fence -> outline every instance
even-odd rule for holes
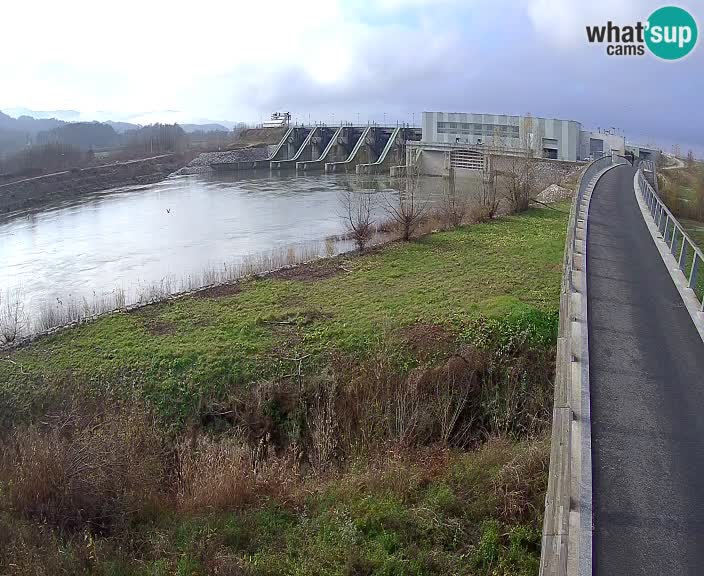
[[[671,253],[678,263],[680,269],[687,280],[689,288],[693,290],[698,302],[700,311],[704,311],[704,255],[696,244],[688,235],[678,221],[660,198],[647,176],[650,172],[653,183],[657,182],[654,162],[644,160],[639,164],[638,177],[640,193],[646,203],[663,239],[669,247]]]
[[[627,163],[624,158],[608,155],[594,161],[587,166],[578,183],[569,218],[563,263],[556,365],[556,375],[549,477],[545,504],[540,571],[541,576],[561,576],[591,573],[591,447],[588,406],[588,355],[586,303],[586,247],[588,211],[591,194],[602,172],[613,165]],[[584,394],[587,398],[587,404],[583,406]]]

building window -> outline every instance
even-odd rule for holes
[[[590,147],[589,154],[594,158],[602,156],[604,151],[604,141],[600,139],[590,138]]]
[[[491,137],[498,135],[504,138],[519,138],[520,132],[519,127],[512,125],[451,122],[437,122],[437,132],[441,134],[460,134],[474,136],[482,136]]]

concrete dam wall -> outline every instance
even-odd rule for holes
[[[270,155],[265,159],[242,162],[223,162],[212,164],[213,169],[232,171],[258,169],[283,170],[294,170],[301,172],[323,171],[330,173],[388,174],[394,166],[405,164],[407,142],[418,142],[421,137],[421,128],[395,127],[385,127],[376,125],[331,127],[320,125],[318,126],[292,126],[288,128],[280,142],[274,147]]]

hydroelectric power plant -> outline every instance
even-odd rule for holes
[[[313,126],[289,126],[283,137],[273,149],[267,158],[258,160],[212,163],[212,168],[219,171],[231,171],[259,169],[284,170],[295,170],[300,173],[318,171],[329,173],[390,174],[392,167],[406,165],[406,148],[409,143],[418,143],[423,135],[421,129],[405,126],[390,126],[368,125],[364,126],[346,125],[331,127],[323,125]]]
[[[616,133],[615,129],[586,131],[578,121],[534,117],[463,113],[422,112],[422,128],[405,125],[387,126],[375,124],[357,125],[347,123],[336,126],[320,125],[289,125],[290,113],[277,113],[262,127],[286,130],[279,142],[270,146],[265,157],[214,160],[209,166],[216,171],[231,171],[269,169],[273,171],[293,170],[297,173],[348,173],[402,176],[408,166],[423,175],[447,176],[451,170],[470,175],[488,171],[505,157],[527,154],[535,160],[573,163],[588,160],[612,152],[620,155],[631,154],[635,157],[653,159],[656,151],[626,143],[624,136]]]

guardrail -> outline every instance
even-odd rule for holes
[[[550,464],[543,529],[540,572],[541,576],[591,575],[591,449],[589,403],[587,307],[586,290],[586,247],[588,211],[592,191],[601,174],[613,165],[627,163],[624,158],[608,155],[591,162],[584,171],[577,185],[575,196],[571,207],[563,260],[563,274],[561,287]]]
[[[680,269],[686,278],[689,288],[693,291],[699,306],[699,311],[704,311],[704,255],[701,250],[686,232],[678,221],[660,198],[658,194],[647,178],[646,173],[650,171],[654,184],[657,180],[654,163],[648,160],[642,160],[638,168],[638,179],[640,192],[663,239],[668,246]]]

